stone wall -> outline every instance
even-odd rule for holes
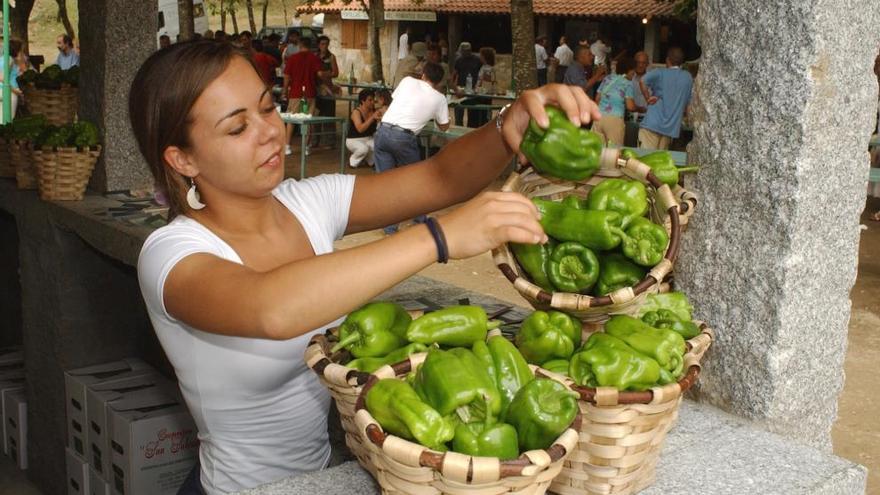
[[[843,365],[850,308],[849,294],[856,277],[860,213],[864,206],[868,168],[867,145],[877,106],[877,81],[871,70],[880,42],[880,3],[873,0],[810,2],[784,2],[701,0],[698,27],[703,56],[695,91],[693,161],[702,167],[690,186],[702,196],[683,243],[675,280],[691,295],[699,315],[717,329],[717,340],[701,377],[701,397],[778,433],[830,450],[830,428],[836,417],[838,396],[843,386]]]

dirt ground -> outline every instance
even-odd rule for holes
[[[875,394],[877,366],[880,361],[880,256],[880,223],[868,219],[869,213],[880,209],[880,198],[870,198],[862,218],[863,229],[861,237],[858,279],[852,291],[852,315],[849,326],[849,345],[845,363],[846,380],[844,390],[839,400],[838,418],[832,432],[835,453],[867,467],[869,471],[868,494],[880,494],[880,418],[875,411],[880,405],[880,401]],[[493,263],[490,254],[486,254],[467,260],[454,260],[445,265],[435,264],[422,271],[422,275],[524,306],[525,302],[500,273]],[[339,165],[338,150],[315,151],[308,159],[307,175],[337,172]],[[383,233],[379,230],[348,236],[337,243],[338,248],[345,249],[382,238]],[[287,161],[288,176],[299,177],[299,155],[295,147],[295,153]],[[371,174],[373,170],[364,168],[352,169],[346,165],[346,173]]]

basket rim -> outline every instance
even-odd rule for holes
[[[419,466],[442,472],[444,460],[446,453],[432,450],[418,443],[385,432],[368,410],[365,403],[366,395],[375,384],[383,378],[371,373],[368,381],[360,390],[355,407],[355,414],[359,414],[363,410],[370,422],[365,429],[367,439],[375,446],[381,449],[385,441],[389,438],[393,438],[411,445],[415,448],[424,449],[419,456]],[[524,472],[530,468],[537,468],[542,471],[548,468],[553,464],[564,459],[577,448],[576,444],[570,451],[560,442],[572,431],[576,436],[582,427],[583,414],[579,407],[575,418],[563,432],[559,435],[551,446],[537,452],[543,452],[550,458],[550,462],[543,465],[535,463],[527,456],[527,452],[523,452],[516,459],[508,460],[499,460],[500,471],[499,479],[511,477],[534,475]],[[394,379],[401,380],[401,376],[411,371],[413,362],[423,360],[427,353],[417,353],[394,366],[395,374]],[[536,378],[551,379],[565,385],[563,381],[555,377],[542,375],[540,368],[530,364],[529,366]],[[474,462],[469,462],[467,478],[470,483],[473,475]],[[469,458],[487,458],[454,453]]]
[[[683,215],[690,207],[690,201],[680,202],[677,198],[688,192],[679,186],[674,192],[668,185],[661,182],[646,165],[634,158],[625,160],[618,157],[614,160],[614,171],[623,171],[626,176],[647,184],[656,191],[667,190],[674,202],[667,210],[670,222],[670,240],[663,258],[637,284],[631,287],[633,299],[663,282],[677,259],[679,253],[682,231],[681,221],[679,215]],[[525,277],[517,274],[517,270],[506,261],[499,261],[495,264],[505,277],[517,290],[522,296],[553,308],[554,294],[561,294],[573,296],[578,300],[578,306],[593,308],[612,307],[620,302],[611,294],[599,296],[558,291],[548,292]],[[589,178],[579,181],[573,181],[549,178],[541,174],[530,164],[526,164],[518,170],[513,172],[502,187],[501,191],[510,191],[514,182],[523,177],[538,176],[549,180],[570,183],[585,184],[594,177],[614,178],[619,175],[602,176],[602,171],[611,169],[601,169]],[[501,256],[516,263],[508,242],[493,250],[493,256]],[[571,309],[559,306],[560,310]]]
[[[678,396],[682,395],[690,389],[696,382],[701,371],[701,359],[714,340],[714,331],[705,322],[694,320],[700,328],[700,334],[686,341],[687,349],[685,357],[692,356],[694,360],[687,370],[677,382],[670,384],[679,387]],[[621,405],[634,404],[649,404],[655,401],[655,388],[643,391],[620,391],[616,393],[617,398],[616,402]],[[579,393],[583,401],[597,404],[597,397],[600,393],[599,388],[582,386],[572,383],[569,388]]]

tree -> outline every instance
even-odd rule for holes
[[[698,5],[698,0],[655,0],[664,3],[674,3],[673,13],[680,18],[686,21],[692,20],[697,17]]]
[[[268,8],[269,0],[264,0],[262,8],[262,28],[265,28],[267,24],[267,12]]]
[[[56,0],[58,7],[58,14],[57,18],[64,26],[65,30],[71,39],[75,39],[75,32],[69,18],[66,4],[66,0]]]
[[[382,58],[380,42],[380,33],[385,24],[384,13],[384,0],[373,0],[368,2],[368,0],[343,0],[344,5],[349,5],[356,1],[367,14],[368,18],[368,27],[369,35],[368,48],[370,55],[371,78],[375,81],[385,81],[382,66]],[[304,5],[311,7],[317,4],[325,4],[330,3],[330,0],[305,0]]]
[[[248,16],[249,25],[252,35],[256,35],[256,26],[254,17],[253,4],[253,0],[245,0],[246,9]]]
[[[179,41],[190,40],[194,38],[194,19],[193,4],[192,0],[178,0],[179,32]]]
[[[35,0],[17,0],[15,7],[10,6],[10,27],[12,38],[21,40],[23,47],[28,47],[29,40],[28,33],[28,21],[35,2]]]
[[[513,52],[513,84],[516,91],[523,91],[537,86],[537,74],[535,52],[533,4],[531,0],[511,0],[511,24]]]

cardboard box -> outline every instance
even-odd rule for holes
[[[88,469],[89,473],[89,483],[88,488],[89,490],[88,495],[112,495],[109,483],[90,465]]]
[[[72,370],[65,371],[65,399],[68,428],[68,446],[86,459],[86,447],[88,443],[88,430],[86,426],[86,387],[92,385],[116,379],[142,375],[155,372],[152,368],[139,359],[130,358],[114,362]]]
[[[110,468],[110,436],[107,421],[107,405],[118,400],[135,397],[139,394],[153,392],[158,388],[173,394],[176,386],[156,372],[153,373],[90,385],[86,391],[86,422],[88,430],[87,458],[90,465],[94,467],[102,476],[108,476]]]
[[[28,468],[27,459],[27,404],[23,390],[10,390],[3,394],[7,409],[4,415],[4,421],[6,424],[7,436],[7,440],[9,444],[9,455],[20,469],[24,470]]]
[[[88,463],[68,447],[65,449],[66,455],[67,487],[67,491],[68,495],[88,495],[89,491],[89,474]]]
[[[114,495],[175,495],[195,463],[198,455],[197,430],[191,417],[179,396],[165,393],[140,393],[135,396],[108,403],[108,422],[110,426],[112,458],[110,482]]]
[[[6,402],[5,398],[6,396],[4,392],[9,391],[24,391],[24,377],[14,379],[0,380],[0,418],[5,418],[7,410]],[[9,451],[7,431],[7,424],[4,419],[0,428],[0,433],[2,437],[3,455],[9,455]]]

